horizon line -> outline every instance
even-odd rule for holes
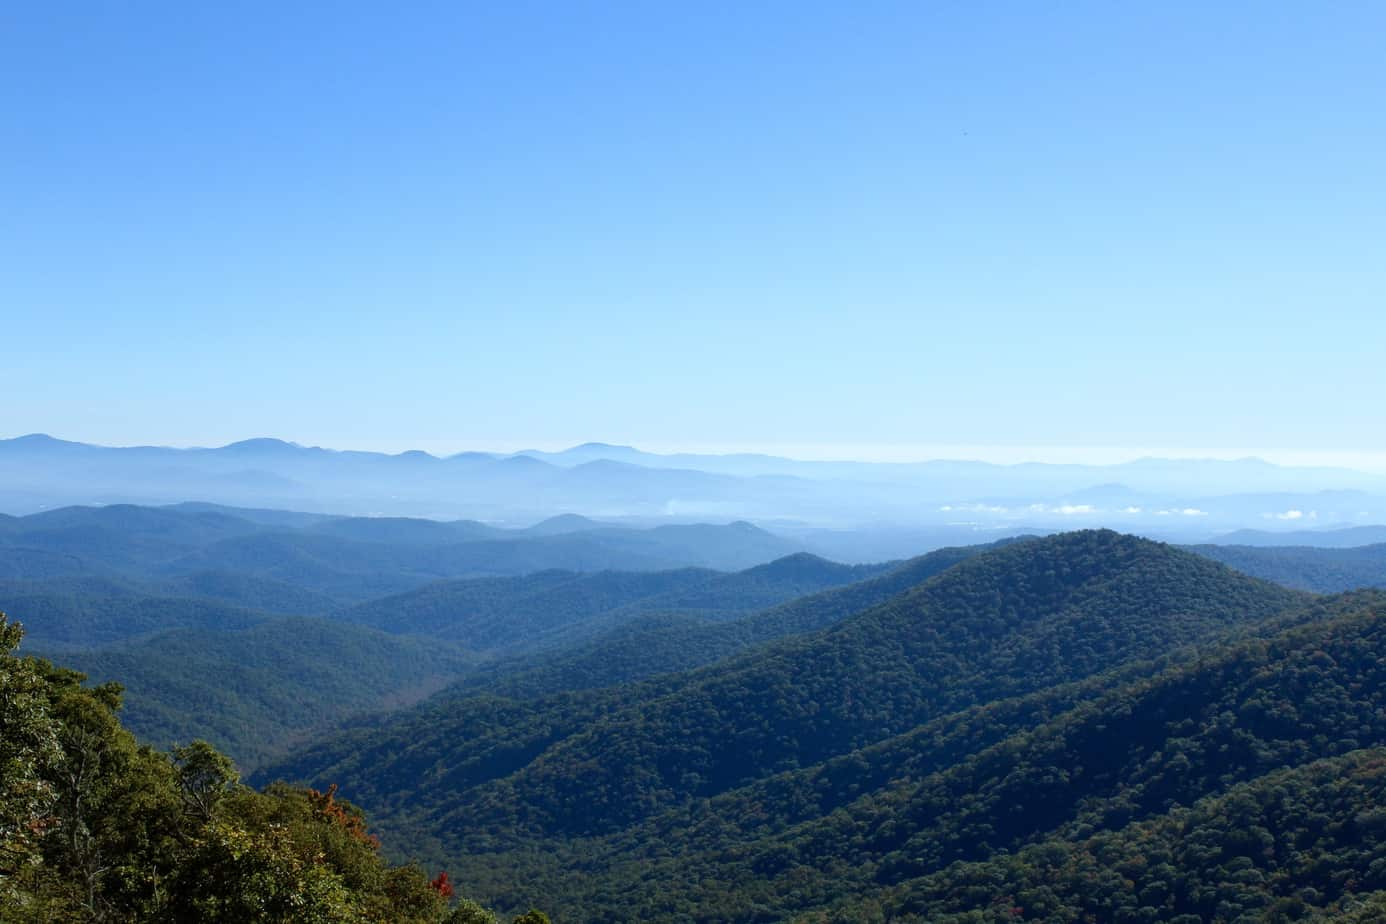
[[[662,457],[703,456],[724,458],[749,455],[812,464],[920,465],[934,463],[966,463],[1013,467],[1025,465],[1067,465],[1105,468],[1149,461],[1200,462],[1258,462],[1284,468],[1335,468],[1367,474],[1386,475],[1386,450],[1324,450],[1212,447],[1138,447],[1114,445],[1044,445],[844,442],[840,443],[775,442],[758,444],[693,442],[678,444],[624,440],[604,441],[436,439],[390,440],[329,439],[293,440],[261,435],[219,443],[185,440],[114,443],[56,437],[46,432],[33,432],[0,438],[0,442],[38,438],[110,449],[155,448],[177,450],[214,450],[257,441],[281,443],[299,448],[339,452],[367,452],[393,456],[421,452],[439,460],[472,452],[508,457],[533,453],[553,455],[588,447],[603,447]]]

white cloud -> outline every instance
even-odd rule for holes
[[[1142,513],[1142,508],[1139,506],[1128,506],[1121,511],[1122,513],[1131,514],[1138,514]]]
[[[1263,514],[1263,518],[1287,521],[1294,521],[1304,519],[1316,520],[1318,517],[1317,511],[1311,511],[1307,513],[1299,509],[1292,508],[1280,513],[1271,513]]]
[[[1003,515],[1011,512],[1009,507],[998,505],[991,505],[979,503],[968,503],[970,504],[946,505],[939,509],[944,512],[973,512]]]
[[[1053,508],[1055,512],[1065,515],[1081,515],[1096,513],[1096,508],[1091,505],[1083,504],[1077,505],[1063,505]]]

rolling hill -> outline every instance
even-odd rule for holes
[[[845,566],[800,552],[744,569],[558,570],[430,582],[358,604],[371,585],[419,580],[493,556],[690,554],[719,542],[723,556],[765,546],[753,526],[636,530],[564,519],[517,538],[493,539],[483,525],[312,517],[297,523],[197,508],[179,511],[106,508],[0,520],[0,550],[91,558],[86,571],[38,580],[0,580],[2,605],[34,628],[27,646],[126,688],[125,724],[156,746],[207,736],[266,782],[278,778],[339,790],[369,810],[392,855],[447,865],[463,890],[509,912],[540,903],[557,921],[678,922],[1056,921],[1367,920],[1386,900],[1386,837],[1372,813],[1386,777],[1386,596],[1369,591],[1318,597],[1239,573],[1214,558],[1293,586],[1336,588],[1369,578],[1377,549],[1178,547],[1098,530],[943,550],[893,565]]]
[[[436,849],[484,875],[488,863],[513,864],[543,846],[577,864],[589,845],[614,840],[667,813],[697,819],[715,799],[781,774],[839,759],[960,712],[1092,681],[1126,665],[1153,661],[1194,643],[1219,639],[1307,602],[1309,598],[1245,577],[1185,551],[1107,532],[1085,532],[1022,542],[970,557],[888,600],[820,630],[763,646],[697,670],[619,687],[517,701],[493,696],[444,696],[392,720],[329,739],[266,771],[266,777],[335,781],[379,815],[386,831],[409,831],[412,844],[436,838]],[[759,812],[780,812],[781,806],[760,802]],[[546,858],[528,871],[542,879]],[[585,910],[604,916],[612,909],[593,905]]]
[[[164,748],[202,737],[233,757],[246,772],[271,758],[281,757],[289,746],[352,716],[381,712],[415,703],[453,681],[472,661],[458,649],[437,641],[393,636],[366,628],[317,618],[267,618],[245,627],[192,628],[172,630],[140,640],[93,651],[63,651],[58,659],[88,675],[92,682],[118,681],[125,689],[124,724],[143,741]],[[37,640],[24,649],[44,652]]]
[[[802,553],[740,571],[729,573],[693,568],[651,572],[605,571],[587,574],[569,571],[543,571],[524,576],[435,583],[421,589],[360,605],[340,613],[340,617],[397,633],[419,634],[452,639],[475,651],[501,652],[571,643],[650,612],[695,614],[700,620],[724,619],[817,591],[862,580],[882,571],[885,566],[844,566]]]
[[[226,581],[260,581],[294,588],[278,603],[265,603],[266,594],[244,588],[268,610],[292,612],[290,599],[301,592],[350,604],[412,589],[439,580],[492,575],[523,575],[547,569],[652,571],[686,567],[741,570],[798,552],[799,544],[746,523],[665,525],[648,528],[587,526],[569,519],[543,528],[503,530],[475,522],[392,518],[353,518],[235,509],[201,503],[157,508],[123,505],[66,508],[6,519],[0,529],[0,579],[29,580],[98,575],[175,587],[208,573],[236,576]],[[214,597],[233,605],[250,602],[238,591]],[[322,599],[307,604],[321,612]]]
[[[1357,589],[1386,587],[1386,543],[1356,547],[1326,548],[1299,546],[1263,546],[1209,545],[1191,546],[1190,550],[1243,572],[1293,588],[1321,593],[1333,593]]]
[[[882,602],[989,547],[975,546],[938,550],[893,568],[878,566],[882,573],[847,585],[802,596],[739,618],[708,618],[720,611],[672,612],[662,609],[668,598],[648,601],[645,608],[652,611],[606,629],[587,641],[567,639],[558,650],[513,656],[481,664],[449,689],[454,696],[470,690],[524,699],[550,694],[612,686],[705,665],[769,641],[819,629]],[[744,573],[771,573],[792,561],[796,571],[822,560],[800,554]],[[718,592],[725,593],[738,585],[739,574],[717,579]],[[848,573],[858,577],[877,569],[857,568]],[[737,598],[721,601],[728,605]]]

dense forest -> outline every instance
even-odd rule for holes
[[[119,722],[120,685],[84,686],[82,675],[43,660],[15,655],[23,628],[0,613],[0,921],[15,923],[205,921],[235,922],[429,924],[482,924],[496,918],[472,900],[457,900],[445,871],[430,877],[421,867],[386,864],[360,810],[336,797],[335,786],[324,791],[275,785],[258,792],[242,785],[231,761],[200,740],[162,753],[138,742]],[[517,918],[531,924],[546,919],[536,912]]]
[[[340,517],[192,505],[149,509],[120,505],[0,518],[0,603],[25,621],[27,651],[48,655],[101,681],[118,680],[126,688],[125,722],[141,739],[161,747],[206,737],[248,771],[342,721],[407,706],[499,659],[569,648],[649,616],[689,619],[701,629],[821,590],[844,586],[892,569],[892,565],[846,566],[793,550],[794,544],[744,525],[617,529],[577,517],[558,517],[524,530],[500,530],[476,522]],[[660,570],[562,570],[553,564],[642,567],[667,560],[680,567]],[[741,571],[719,571],[702,564],[762,560]],[[672,670],[688,662],[654,659],[647,670]],[[516,549],[497,558],[498,544]]]
[[[739,525],[645,535],[564,517],[503,537],[486,525],[191,507],[87,508],[0,523],[0,603],[25,621],[24,658],[9,623],[8,684],[34,692],[5,718],[23,748],[25,703],[43,702],[49,738],[6,764],[5,797],[31,814],[7,824],[6,920],[345,920],[492,920],[484,905],[524,920],[535,905],[562,922],[1193,921],[1367,920],[1386,907],[1373,806],[1386,759],[1384,596],[1363,589],[1386,582],[1377,548],[1176,547],[1101,530],[938,550],[904,562],[846,566],[767,543],[763,561],[735,571],[715,567],[762,540]],[[81,820],[87,849],[68,837],[79,823],[61,814],[61,768],[73,766],[69,717],[101,717],[103,796],[80,803],[114,816]],[[529,547],[497,559],[488,548],[499,542]],[[549,561],[582,547],[576,570]],[[218,883],[193,897],[188,883],[203,875]],[[452,888],[478,901],[448,902]]]
[[[767,838],[841,815],[849,805],[894,792],[901,779],[941,772],[1141,678],[1198,656],[1196,644],[1323,618],[1341,607],[1253,580],[1187,552],[1111,533],[1093,532],[1022,542],[969,557],[918,584],[814,632],[797,635],[693,671],[615,687],[516,699],[458,688],[401,717],[328,740],[265,774],[309,781],[330,776],[379,812],[386,831],[460,862],[480,893],[504,906],[517,898],[498,877],[519,868],[559,919],[749,920],[748,901],[779,916],[853,893],[866,867],[850,875],[832,865],[863,850],[858,835],[824,835],[829,863],[814,872],[826,892],[805,905],[804,883],[794,880],[791,899],[755,896],[775,884],[777,863],[803,876],[816,868]],[[679,905],[679,883],[707,883]],[[641,898],[611,910],[618,895]]]
[[[1238,570],[1292,587],[1316,592],[1329,593],[1365,587],[1386,588],[1386,543],[1343,548],[1323,548],[1303,546],[1278,546],[1260,547],[1236,545],[1203,545],[1192,547],[1192,551],[1226,564]]]

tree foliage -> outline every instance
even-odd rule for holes
[[[418,866],[389,866],[358,808],[336,798],[336,792],[274,785],[259,793],[241,784],[232,762],[200,740],[164,753],[138,743],[118,720],[121,691],[117,684],[84,687],[82,675],[38,659],[15,656],[22,630],[0,613],[0,922],[107,922],[180,921],[434,924],[449,919],[452,890],[445,873],[430,880]],[[476,920],[474,903],[459,905],[459,920]]]

